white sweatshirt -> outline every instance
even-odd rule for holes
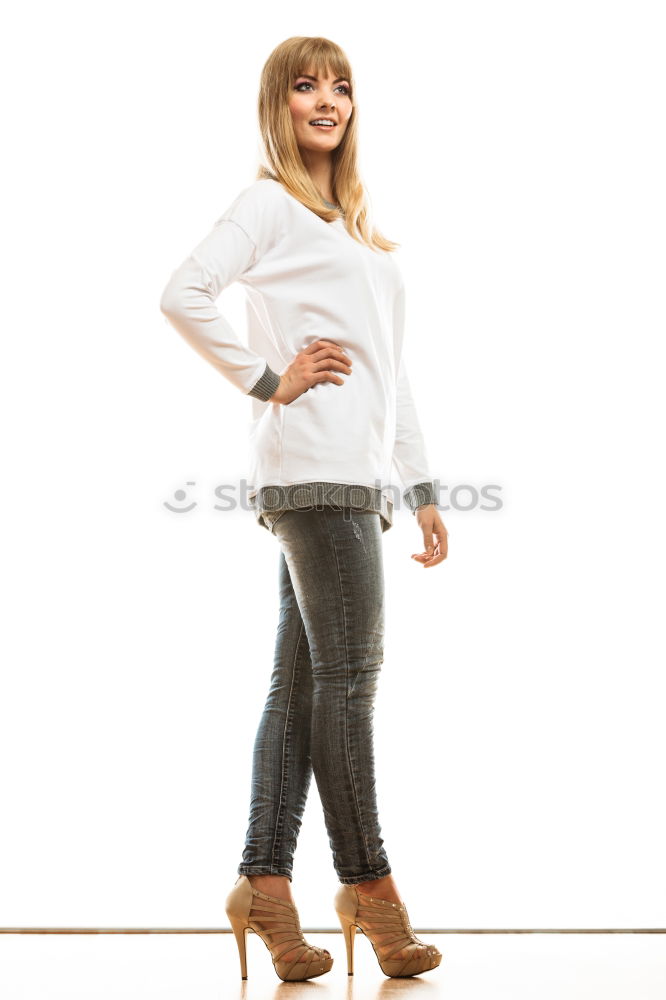
[[[393,468],[402,484],[402,496],[410,510],[436,501],[423,438],[402,354],[404,335],[404,284],[393,253],[372,250],[348,235],[341,217],[328,224],[273,179],[258,179],[241,191],[209,232],[170,277],[159,306],[171,325],[210,363],[241,392],[252,397],[251,443],[248,499],[261,511],[297,507],[298,484],[342,484],[347,503],[353,486],[354,506],[375,509],[379,497],[386,531],[400,489],[392,479]],[[269,402],[279,384],[279,377],[298,352],[322,337],[340,345],[352,360],[352,374],[339,373],[344,385],[321,381],[287,405]],[[246,346],[214,304],[222,291],[236,280],[242,283],[247,293],[248,338]]]

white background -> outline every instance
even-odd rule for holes
[[[0,926],[226,926],[223,901],[235,881],[247,822],[252,744],[269,681],[278,611],[277,542],[246,510],[217,511],[214,489],[244,476],[250,404],[178,337],[158,309],[169,276],[256,172],[258,141],[255,106],[260,70],[274,46],[291,35],[326,35],[344,47],[354,68],[361,129],[361,168],[382,233],[397,241],[408,294],[408,358],[433,473],[444,488],[497,486],[502,508],[484,511],[468,490],[442,515],[450,533],[450,558],[427,573],[409,557],[423,545],[414,517],[402,510],[384,539],[387,609],[386,653],[375,721],[380,820],[394,875],[415,927],[665,927],[663,517],[664,17],[659,3],[526,2],[310,7],[298,4],[121,3],[32,4],[5,17],[2,65],[4,102],[2,427],[2,659],[0,717]],[[336,926],[332,902],[337,883],[314,780],[295,861],[293,890],[304,926]],[[243,331],[242,291],[225,291],[217,304]],[[197,505],[185,515],[164,508],[179,488]]]

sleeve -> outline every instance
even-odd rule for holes
[[[217,221],[207,235],[172,274],[161,296],[160,309],[168,321],[198,353],[243,393],[264,401],[269,400],[279,386],[281,376],[272,370],[264,358],[250,350],[239,338],[230,324],[214,305],[223,290],[241,277],[265,254],[278,244],[284,231],[283,214],[280,210],[282,202],[275,194],[274,181],[260,180],[242,191]]]
[[[403,498],[408,508],[414,513],[419,506],[436,503],[435,488],[431,475],[423,436],[403,356],[401,357],[397,381],[397,409],[396,430],[393,454],[393,464],[403,486]]]

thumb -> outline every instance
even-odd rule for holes
[[[424,535],[424,540],[425,548],[427,552],[432,553],[434,549],[433,542],[433,537],[432,532],[425,532]]]

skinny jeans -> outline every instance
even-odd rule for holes
[[[379,513],[332,506],[274,512],[269,515],[269,529],[280,542],[278,569],[280,605],[272,673],[269,689],[254,741],[249,821],[239,874],[277,874],[292,878],[294,854],[313,773],[321,802],[335,870],[341,884],[354,884],[383,877],[391,871],[381,835],[376,798],[373,725],[374,704],[383,655],[384,627],[384,585],[382,531]]]

